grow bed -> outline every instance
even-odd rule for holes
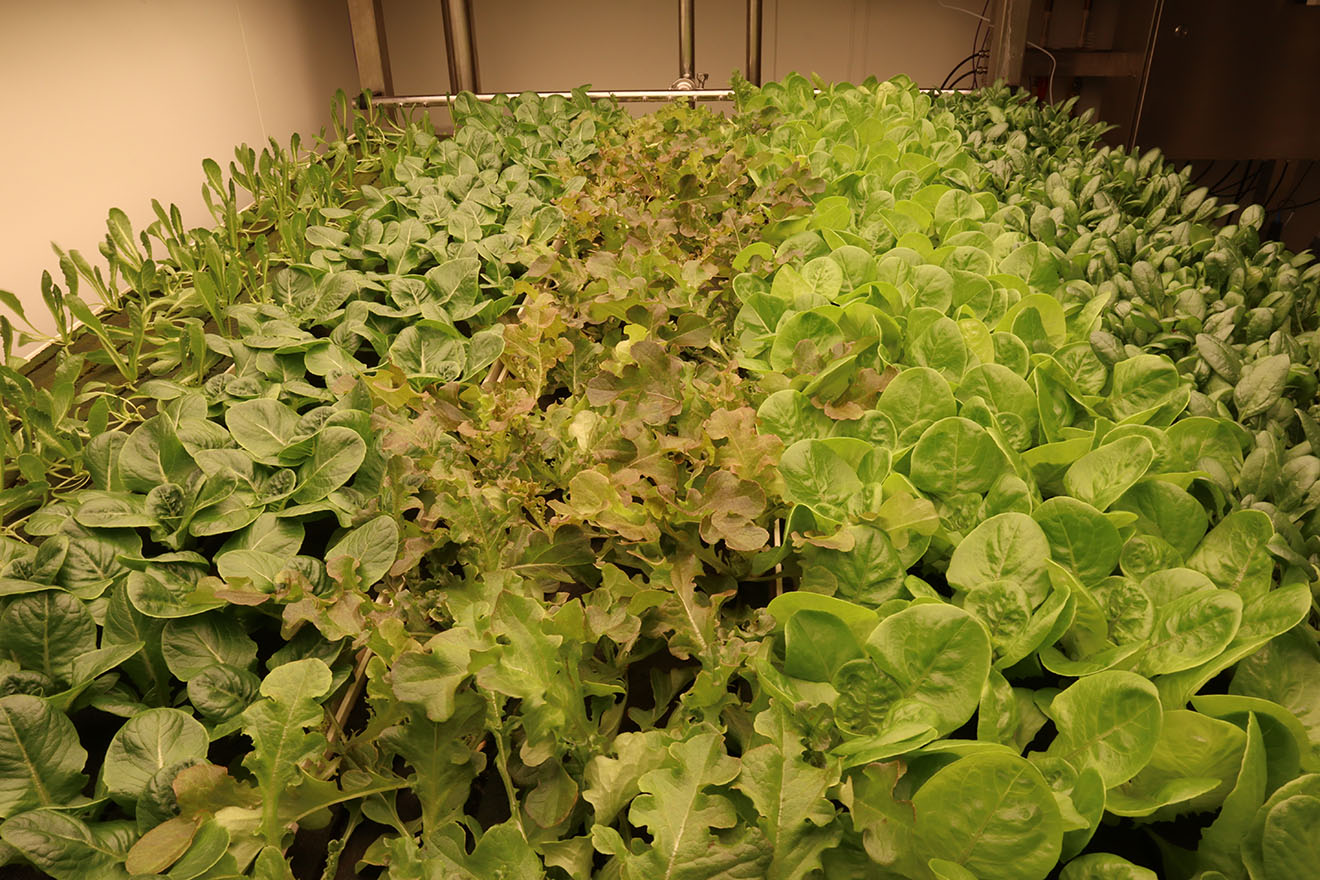
[[[933,98],[905,80],[834,86],[795,77],[758,89],[740,83],[732,118],[677,104],[637,120],[585,96],[456,102],[453,138],[339,105],[335,132],[322,150],[240,148],[228,169],[204,164],[213,229],[186,229],[173,209],[138,235],[112,211],[103,274],[74,252],[42,286],[64,343],[46,382],[0,367],[6,415],[0,593],[0,866],[57,877],[719,878],[1296,878],[1312,873],[1320,843],[1320,666],[1313,592],[1317,548],[1316,299],[1320,268],[1258,237],[1261,210],[1220,204],[1159,158],[1098,147],[1099,125],[998,89]],[[103,319],[79,295],[89,288],[108,308]]]

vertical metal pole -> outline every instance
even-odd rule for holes
[[[377,95],[393,95],[393,87],[383,17],[380,0],[348,0],[348,5],[355,57],[359,78],[359,88]]]
[[[744,76],[749,83],[758,86],[762,85],[762,61],[761,54],[762,32],[762,0],[747,0],[747,19],[746,60]]]
[[[996,5],[989,63],[989,77],[992,82],[1002,79],[1009,86],[1021,85],[1023,64],[1026,46],[1027,28],[1031,4],[1030,0],[1001,0]]]
[[[1127,146],[1129,150],[1135,149],[1147,90],[1149,83],[1151,67],[1156,47],[1164,9],[1164,0],[1155,0],[1152,7],[1150,27],[1146,43],[1142,69],[1138,89],[1138,94],[1133,114]]]
[[[695,52],[694,0],[679,0],[679,78],[674,88],[696,88]]]
[[[445,30],[447,56],[450,78],[450,89],[455,92],[479,92],[473,38],[468,0],[442,0]]]

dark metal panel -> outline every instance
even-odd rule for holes
[[[1167,154],[1185,158],[1279,159],[1320,158],[1320,8],[1289,0],[1166,0],[1150,71],[1148,88],[1136,132],[1136,144],[1159,146]]]

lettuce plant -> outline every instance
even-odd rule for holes
[[[677,104],[640,119],[581,96],[457,102],[454,137],[345,106],[322,150],[239,148],[231,166],[203,165],[216,227],[187,231],[170,209],[138,236],[112,212],[104,276],[75,253],[61,255],[64,284],[45,283],[68,344],[45,384],[0,368],[9,431],[4,436],[0,611],[0,865],[28,865],[52,877],[227,877],[976,878],[1291,878],[1307,872],[1320,767],[1311,490],[1313,268],[1256,235],[1260,218],[1217,206],[1158,158],[1096,148],[1100,127],[991,88],[968,98],[926,96],[905,79],[835,86],[794,76],[759,89],[740,83],[732,117]],[[90,289],[110,308],[96,317],[77,291]]]

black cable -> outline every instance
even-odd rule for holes
[[[947,87],[950,88],[957,88],[958,84],[970,76],[974,77],[976,73],[975,67],[974,69],[965,73]],[[973,78],[973,88],[975,88],[975,81]]]
[[[949,87],[949,80],[969,61],[976,59],[978,53],[973,52],[957,64],[949,73],[945,78],[940,87],[941,90]]]
[[[986,0],[979,17],[977,26],[972,43],[973,55],[979,52],[979,44],[981,36],[981,31],[987,22],[985,18],[990,4],[990,0]]]
[[[1293,211],[1301,208],[1308,207],[1315,204],[1320,203],[1320,195],[1304,202],[1291,204],[1283,206],[1278,210],[1282,211],[1284,210]]]
[[[1223,185],[1217,185],[1212,191],[1219,199],[1232,199],[1236,202],[1240,202],[1246,188],[1248,180],[1252,178],[1254,160],[1246,160],[1246,169],[1238,178]],[[1235,162],[1235,168],[1241,166],[1241,159]],[[1256,168],[1255,174],[1259,175],[1259,168]]]
[[[1191,182],[1194,186],[1199,186],[1201,182],[1211,171],[1217,163],[1218,160],[1210,159],[1201,170],[1192,177]]]
[[[1228,170],[1222,175],[1216,183],[1207,187],[1209,192],[1217,194],[1221,186],[1240,166],[1240,160],[1233,160],[1229,166]]]
[[[1249,200],[1253,198],[1255,193],[1261,188],[1261,179],[1270,165],[1269,161],[1262,160],[1248,181],[1244,182],[1242,192],[1238,200],[1240,205],[1245,200]]]
[[[1253,161],[1249,159],[1247,162],[1247,170],[1239,181],[1234,200],[1234,203],[1241,204],[1244,196],[1247,190],[1247,180],[1251,177]]]
[[[1308,160],[1306,169],[1304,170],[1286,196],[1284,196],[1281,205],[1275,210],[1284,210],[1289,208],[1292,200],[1301,189],[1311,172],[1315,166],[1315,160]]]
[[[1265,199],[1263,204],[1267,206],[1272,202],[1283,182],[1287,174],[1289,164],[1289,160],[1285,160],[1279,174],[1278,178],[1273,187],[1269,192]]]

